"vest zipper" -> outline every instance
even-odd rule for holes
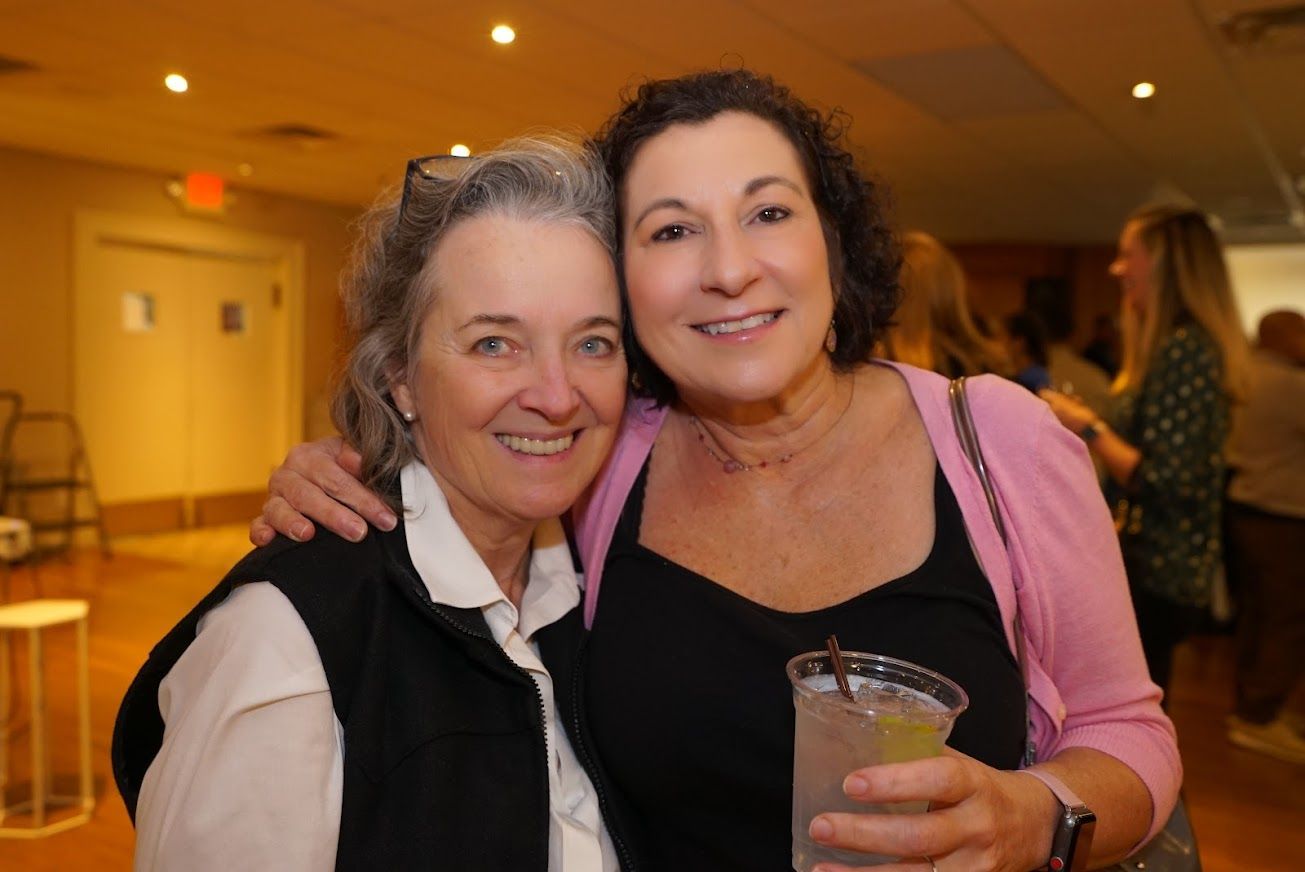
[[[611,814],[602,779],[588,750],[581,721],[581,687],[580,678],[589,639],[587,633],[580,645],[572,671],[571,718],[574,728],[572,732],[573,748],[583,768],[588,773],[598,800],[601,817],[607,822],[609,835],[617,852],[622,872],[634,872],[637,868],[629,851],[618,830],[615,818]]]
[[[545,832],[544,855],[543,859],[545,868],[548,864],[552,809],[551,805],[550,770],[552,763],[548,756],[549,752],[547,740],[547,716],[542,693],[537,683],[528,670],[514,662],[491,636],[466,626],[419,593],[419,597],[426,606],[447,624],[465,635],[489,642],[503,657],[511,668],[525,677],[529,682],[534,692],[540,716],[540,725],[544,735],[545,762],[544,797],[544,806],[548,811],[550,819]]]
[[[587,635],[582,641],[572,673],[572,717],[575,728],[573,734],[573,748],[584,771],[588,774],[598,800],[600,815],[603,822],[607,822],[609,836],[617,853],[622,872],[634,872],[636,868],[629,850],[619,835],[609,812],[609,806],[606,795],[581,731],[579,700],[579,674],[588,641]],[[512,668],[530,680],[539,707],[541,727],[545,728],[545,751],[547,756],[546,724],[547,720],[543,697],[538,685],[528,671],[514,662],[490,636],[466,626],[425,597],[421,589],[413,588],[420,600],[435,614],[447,624],[465,635],[487,641],[502,654]],[[547,795],[545,804],[551,813],[551,795]],[[546,777],[545,786],[547,792],[549,783]],[[546,765],[551,765],[551,761],[546,760]]]

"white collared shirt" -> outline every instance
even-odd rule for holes
[[[281,592],[266,582],[241,586],[201,620],[196,638],[160,685],[159,703],[165,726],[162,747],[145,776],[138,803],[135,869],[230,872],[233,868],[328,870],[334,868],[343,786],[343,731],[333,710],[328,684],[315,644],[297,612]],[[518,613],[451,516],[443,494],[425,466],[414,461],[401,474],[408,551],[433,603],[481,610],[496,643],[536,681],[544,707],[549,764],[550,817],[549,872],[606,872],[619,869],[615,851],[601,822],[595,790],[579,764],[556,714],[551,677],[539,658],[533,634],[562,617],[580,602],[578,585],[561,525],[555,519],[540,525],[535,534],[527,587]]]

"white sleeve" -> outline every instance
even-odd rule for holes
[[[171,870],[230,872],[237,869],[271,869],[299,872],[334,869],[343,785],[343,733],[333,709],[328,683],[313,639],[289,600],[269,582],[242,585],[200,622],[196,638],[159,686],[159,704],[165,727],[161,749],[143,779],[137,810],[136,872]]]

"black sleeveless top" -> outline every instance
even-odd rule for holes
[[[826,636],[836,632],[843,649],[879,653],[920,664],[948,676],[967,690],[971,706],[957,721],[948,745],[996,768],[1017,769],[1024,739],[1026,714],[1023,683],[1004,636],[996,599],[971,550],[958,503],[940,468],[935,473],[936,538],[926,561],[910,573],[836,605],[810,612],[789,613],[762,606],[641,546],[638,540],[648,468],[646,464],[628,498],[607,559],[602,594],[582,670],[584,712],[609,820],[642,869],[671,870],[718,869],[791,870],[791,804],[794,710],[785,665],[796,653],[823,648]]]

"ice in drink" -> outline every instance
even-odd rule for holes
[[[906,813],[925,811],[927,802],[910,802],[876,805],[850,801],[842,791],[842,782],[852,771],[871,765],[906,761],[940,754],[956,717],[969,703],[963,690],[945,677],[905,661],[857,652],[842,652],[854,700],[848,700],[839,692],[827,652],[813,652],[794,658],[788,666],[796,706],[793,811],[793,868],[805,872],[818,862],[829,861],[859,866],[892,861],[897,858],[836,850],[814,843],[807,834],[811,819],[823,812]]]

